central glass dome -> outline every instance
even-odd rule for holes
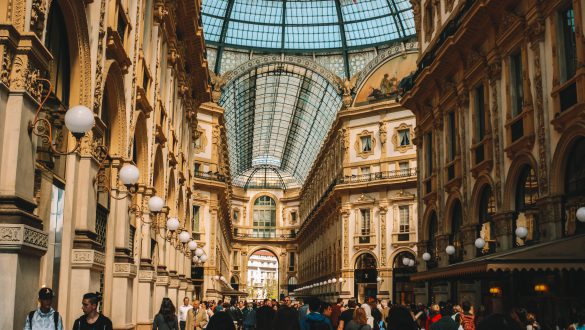
[[[240,0],[204,0],[202,10],[205,29],[205,39],[208,44],[233,48],[259,49],[264,52],[310,52],[359,49],[383,44],[393,40],[407,38],[415,34],[415,30],[412,9],[408,0]]]

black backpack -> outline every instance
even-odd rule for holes
[[[59,314],[56,310],[53,315],[54,325],[55,330],[58,330]],[[33,328],[33,318],[36,311],[31,311],[28,316],[29,324],[31,328],[32,330]]]

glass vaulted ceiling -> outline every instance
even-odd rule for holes
[[[275,63],[257,67],[238,77],[224,89],[219,103],[224,107],[225,112],[231,175],[235,185],[247,188],[265,187],[276,188],[288,188],[301,186],[326,134],[341,104],[341,98],[334,86],[319,74],[306,68],[290,64]]]
[[[212,45],[249,48],[284,52],[345,50],[372,46],[411,36],[415,33],[413,15],[409,0],[238,0],[204,0],[202,9],[206,41]]]
[[[207,47],[207,58],[213,71],[221,75],[254,58],[272,54],[292,54],[310,59],[342,78],[349,78],[361,69],[392,41],[412,38],[415,32],[412,8],[408,0],[203,0],[202,8],[204,31]],[[313,70],[297,65],[274,63],[259,66],[229,81],[224,88],[220,102],[225,111],[231,174],[235,185],[248,188],[290,188],[302,185],[341,104],[341,97],[336,87]]]

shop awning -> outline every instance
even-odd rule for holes
[[[585,235],[578,235],[549,242],[518,248],[481,257],[455,264],[423,272],[412,274],[410,278],[413,281],[422,281],[443,278],[451,278],[480,273],[501,271],[505,272],[522,271],[545,271],[568,270],[585,270]]]

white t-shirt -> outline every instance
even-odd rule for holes
[[[186,306],[183,305],[179,307],[179,316],[178,314],[179,321],[186,321],[187,319],[188,311],[193,308],[190,304]]]

